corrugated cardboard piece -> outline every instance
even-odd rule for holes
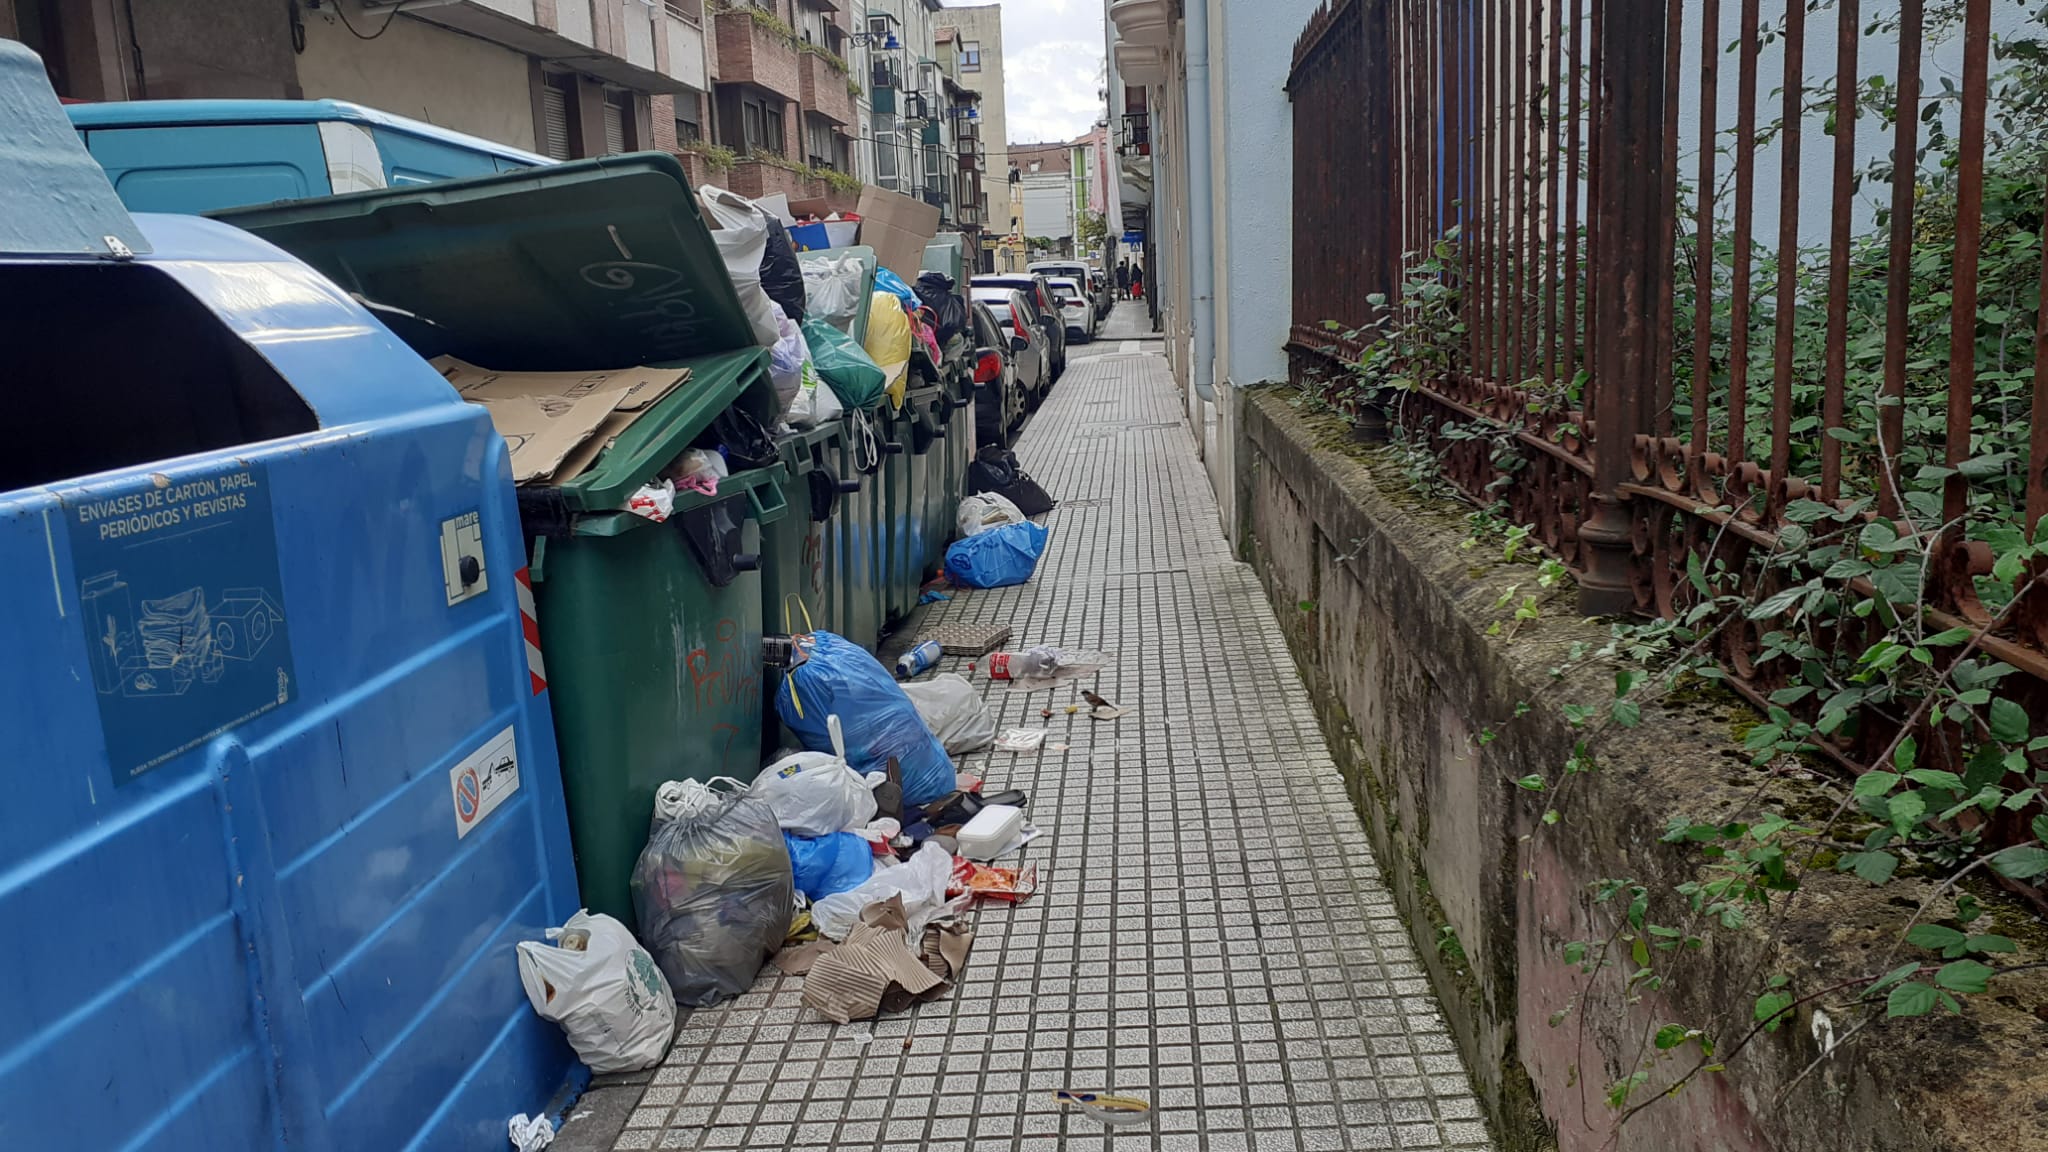
[[[811,957],[801,1003],[840,1024],[906,1008],[915,1001],[937,997],[963,969],[973,938],[971,927],[961,922],[928,925],[917,953],[906,944],[907,920],[900,895],[869,906],[841,945]]]
[[[514,483],[545,480],[560,483],[578,476],[643,412],[690,379],[690,368],[639,367],[600,372],[494,372],[446,355],[431,362],[466,401],[483,406],[510,448]]]
[[[899,193],[869,185],[863,188],[857,211],[862,218],[858,242],[875,250],[878,265],[895,273],[907,283],[914,283],[920,272],[926,247],[937,234],[940,215],[938,207]]]

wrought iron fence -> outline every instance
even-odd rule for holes
[[[2048,701],[2048,594],[1994,565],[1996,542],[2030,534],[2048,511],[2048,356],[2048,244],[2043,244],[2041,44],[2014,31],[1993,39],[1994,0],[1813,0],[1455,0],[1332,0],[1302,32],[1288,84],[1295,115],[1294,353],[1299,367],[1384,385],[1386,372],[1360,370],[1383,353],[1406,361],[1400,392],[1384,394],[1401,426],[1437,447],[1449,479],[1482,503],[1499,502],[1577,573],[1586,612],[1680,615],[1702,591],[1701,569],[1718,572],[1756,602],[1792,578],[1769,561],[1825,532],[1845,541],[1836,582],[1847,597],[1896,597],[1900,579],[1936,626],[1968,629],[1970,648],[2028,674],[2021,696],[2037,716]],[[1785,662],[1762,668],[1763,627],[1728,628],[1720,655],[1755,700],[1783,687]],[[1893,537],[1925,549],[1924,572],[1889,573],[1870,564]],[[2043,16],[1999,0],[2000,28],[2026,30]]]

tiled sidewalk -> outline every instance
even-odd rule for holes
[[[744,998],[690,1016],[615,1147],[1134,1152],[1139,1149],[1484,1149],[1490,1146],[1465,1074],[1324,743],[1256,578],[1232,559],[1161,357],[1106,350],[1077,359],[1019,445],[1020,457],[1062,505],[1049,519],[1051,543],[1034,582],[1017,589],[957,593],[936,618],[1008,622],[1017,646],[1046,643],[1115,653],[1094,689],[1136,713],[1112,724],[1066,713],[1072,686],[1028,695],[990,688],[999,726],[1050,726],[1049,748],[1038,754],[978,753],[963,764],[995,788],[1023,788],[1044,835],[1024,852],[1040,868],[1041,893],[1018,908],[982,908],[964,981],[946,998],[870,1024],[836,1027],[799,1008],[801,981],[769,970]],[[1060,1087],[1110,1089],[1152,1101],[1152,1123],[1111,1128],[1053,1105]]]

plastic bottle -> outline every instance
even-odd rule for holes
[[[936,666],[944,650],[938,640],[926,640],[898,658],[895,668],[898,679],[910,679]]]
[[[1051,676],[1058,670],[1065,657],[1059,649],[1048,646],[1037,646],[1023,651],[993,653],[989,659],[990,676],[995,679],[1031,679]]]

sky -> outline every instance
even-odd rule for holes
[[[1007,131],[1011,144],[1072,139],[1087,132],[1104,113],[1104,105],[1098,94],[1102,79],[1105,5],[1103,0],[1002,0]],[[947,0],[946,7],[969,7],[969,0]]]

